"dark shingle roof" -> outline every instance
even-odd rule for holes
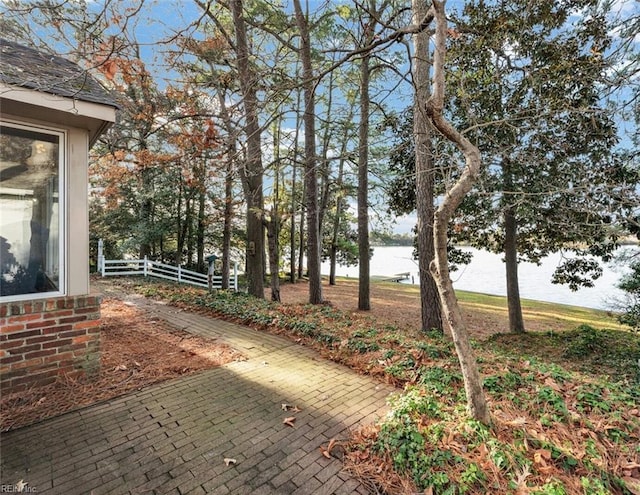
[[[25,46],[0,38],[0,81],[6,84],[27,88],[59,96],[73,98],[78,100],[107,105],[118,108],[114,98],[93,78],[84,70],[74,63],[61,57],[47,54]]]

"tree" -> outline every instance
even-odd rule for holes
[[[358,245],[359,257],[358,310],[371,310],[370,295],[370,263],[369,218],[369,199],[368,195],[369,185],[369,136],[370,102],[369,88],[371,75],[371,51],[365,51],[360,60],[360,86],[359,90],[360,104],[360,115],[358,141],[358,187],[357,191]],[[370,0],[367,5],[370,14],[361,21],[363,25],[362,42],[364,46],[370,46],[374,39],[376,23],[378,14],[374,0]]]
[[[257,75],[252,68],[243,4],[243,0],[232,0],[230,4],[235,32],[235,48],[237,60],[237,67],[244,111],[244,132],[246,140],[246,160],[245,165],[241,170],[247,206],[246,225],[247,238],[246,249],[246,272],[249,294],[264,299],[264,225],[263,172],[261,148],[261,129],[258,118],[258,104],[257,91],[259,86]]]
[[[315,78],[313,68],[311,52],[310,30],[308,20],[301,7],[299,0],[293,0],[296,22],[300,35],[300,55],[302,63],[302,71],[304,95],[304,113],[303,120],[305,132],[304,140],[305,160],[305,190],[307,217],[307,257],[309,281],[309,303],[314,304],[319,304],[323,302],[320,269],[320,241],[318,209],[318,202],[317,165],[315,135]]]
[[[505,253],[510,331],[525,331],[519,295],[518,262],[524,260],[536,262],[549,253],[571,247],[579,257],[568,257],[553,279],[574,287],[591,284],[591,277],[600,276],[597,262],[579,255],[609,256],[616,245],[616,232],[611,227],[610,196],[606,193],[615,164],[611,160],[611,150],[616,142],[616,129],[611,117],[601,103],[600,91],[606,67],[602,52],[611,44],[605,14],[595,1],[567,0],[560,2],[467,2],[451,40],[451,69],[448,76],[454,95],[450,108],[458,127],[467,129],[466,136],[477,144],[491,166],[485,168],[479,185],[465,202],[457,220],[457,238],[478,247]],[[579,19],[572,14],[582,8]]]
[[[430,99],[426,102],[426,112],[432,124],[442,135],[456,146],[464,156],[465,166],[457,181],[447,189],[434,215],[433,229],[434,233],[435,256],[430,268],[438,289],[444,318],[451,331],[455,348],[461,367],[467,400],[467,408],[472,418],[486,424],[491,422],[490,413],[482,387],[482,381],[470,343],[468,334],[450,277],[447,252],[448,238],[448,224],[466,194],[470,191],[480,172],[481,164],[480,151],[445,119],[443,115],[445,103],[445,67],[447,31],[447,23],[443,1],[433,0],[432,11],[436,21],[435,44],[433,63],[433,92]],[[415,82],[419,88],[421,81]]]
[[[412,66],[415,97],[413,113],[413,159],[415,171],[415,192],[417,215],[417,244],[419,256],[419,273],[422,331],[426,332],[434,329],[442,331],[442,319],[437,287],[429,268],[434,258],[434,245],[433,230],[435,175],[430,134],[429,121],[424,103],[430,98],[429,75],[430,66],[429,53],[429,33],[425,30],[413,35],[413,47]],[[428,10],[425,2],[418,0],[412,0],[413,23],[418,24],[425,16]]]

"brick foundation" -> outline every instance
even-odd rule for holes
[[[67,375],[74,378],[84,375],[90,376],[99,370],[100,358],[100,296],[90,295],[0,303],[0,389],[5,393],[14,392],[51,383],[61,375]]]

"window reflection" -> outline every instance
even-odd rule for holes
[[[41,292],[60,291],[60,244],[61,240],[59,191],[60,153],[60,135],[34,131],[30,129],[1,125],[0,130],[0,296],[11,296]]]

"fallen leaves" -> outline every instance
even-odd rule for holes
[[[334,437],[333,439],[331,439],[326,448],[322,445],[319,448],[320,451],[322,455],[328,459],[332,458],[331,454],[331,450],[333,449],[336,444],[336,441]]]
[[[286,403],[281,403],[281,410],[284,411],[291,411],[295,413],[301,412],[302,410],[297,405],[293,405]],[[289,426],[293,428],[296,420],[296,416],[292,416],[284,418],[283,423],[284,424]]]
[[[281,405],[281,409],[284,411],[288,411],[290,410],[297,413],[303,411],[295,405],[285,404],[287,403],[282,403]]]
[[[534,462],[536,465],[545,466],[547,465],[547,461],[551,460],[551,451],[546,449],[538,449],[534,454]]]
[[[625,483],[627,489],[634,495],[640,495],[640,480],[635,479],[627,476],[622,477],[622,479]]]

